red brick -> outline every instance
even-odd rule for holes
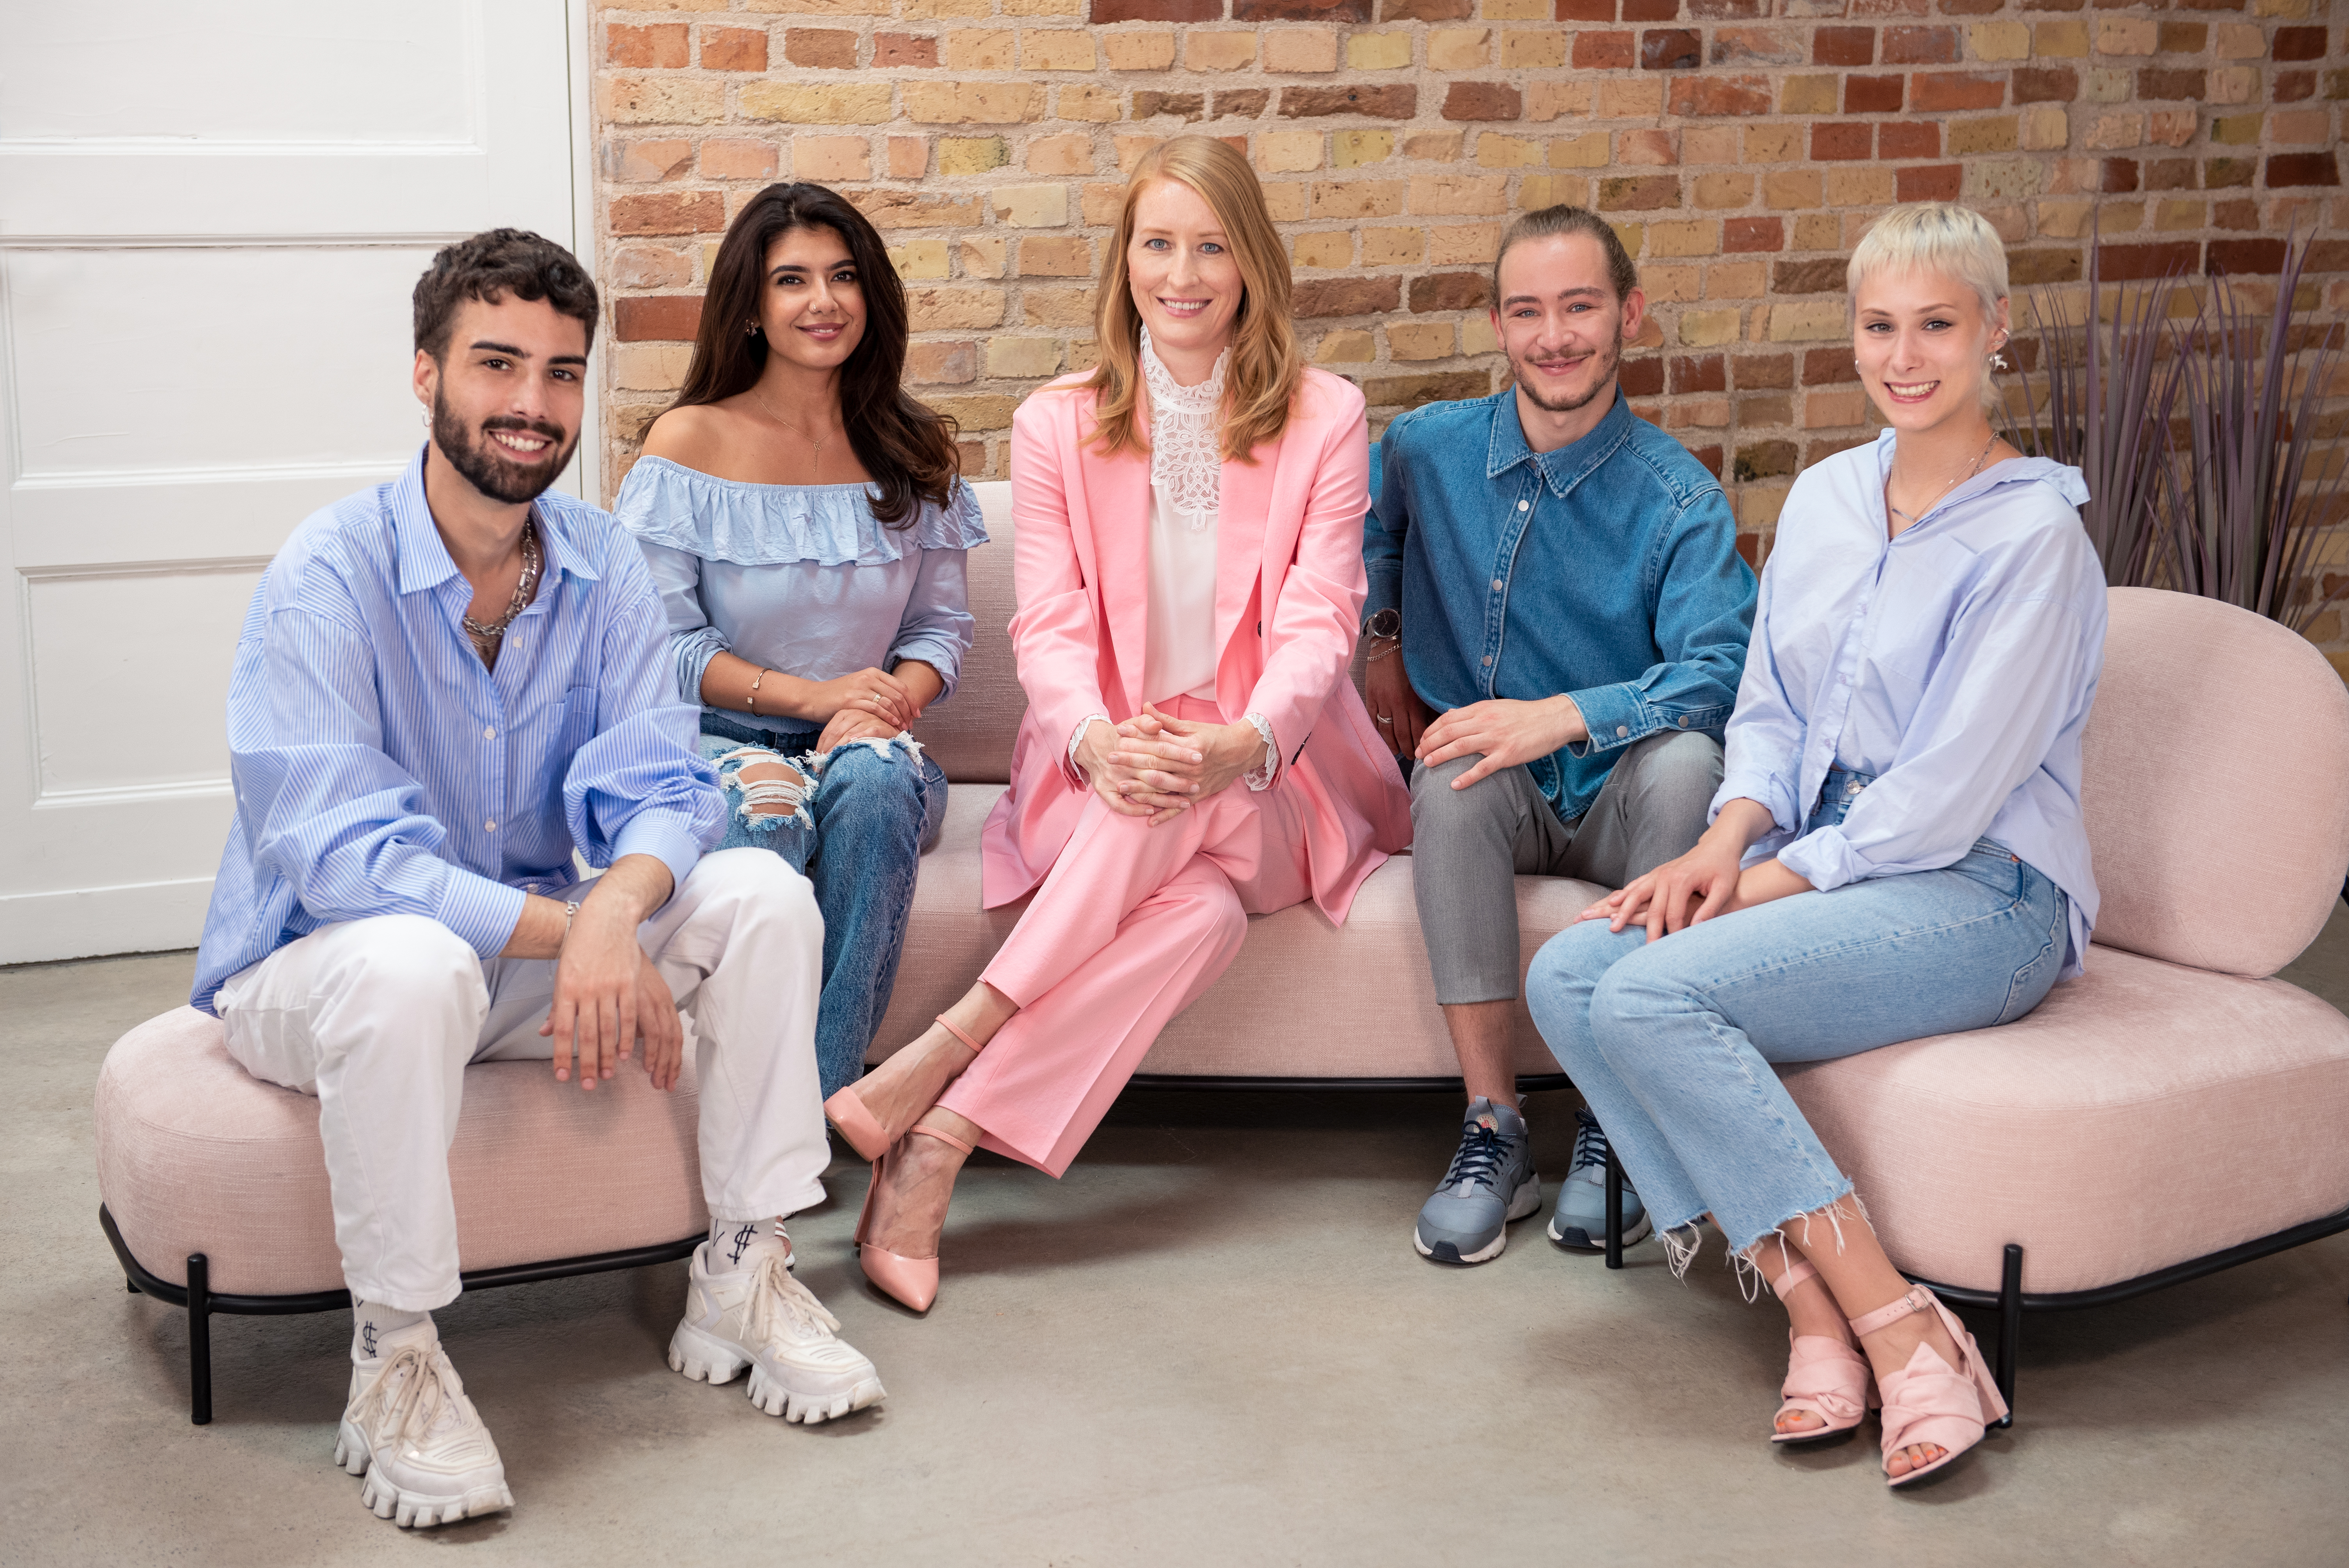
[[[2101,193],[2126,193],[2138,190],[2140,170],[2137,160],[2120,158],[2110,158],[2102,160],[2098,189]]]
[[[1852,351],[1847,347],[1812,348],[1806,353],[1801,379],[1806,387],[1829,386],[1857,381],[1858,377]]]
[[[1408,21],[1446,21],[1469,19],[1473,15],[1473,0],[1384,0],[1380,8],[1379,20],[1385,22]]]
[[[1625,22],[1663,22],[1678,19],[1680,8],[1679,0],[1621,0],[1620,19]]]
[[[2211,158],[2205,160],[2202,174],[2202,187],[2210,190],[2249,187],[2252,184],[2256,170],[2255,160],[2249,158]]]
[[[698,333],[703,296],[677,294],[622,297],[614,302],[614,328],[616,337],[622,341],[692,341]]]
[[[1723,458],[1723,449],[1719,443],[1703,447],[1689,449],[1690,454],[1699,465],[1718,479],[1721,473]]]
[[[2271,189],[2290,187],[2336,186],[2341,184],[2335,152],[2327,150],[2319,152],[2269,155],[2266,164],[2265,185]]]
[[[1960,58],[1959,32],[1952,26],[1889,26],[1883,30],[1882,58],[1886,64],[1951,64]]]
[[[1804,46],[1799,36],[1790,29],[1764,27],[1730,26],[1713,29],[1710,41],[1708,59],[1710,65],[1799,65],[1805,60]]]
[[[1883,124],[1878,129],[1878,157],[1887,160],[1940,157],[1940,128],[1937,122],[1901,121]]]
[[[1554,0],[1554,19],[1560,21],[1612,22],[1617,20],[1616,0]]]
[[[1806,261],[1780,261],[1774,265],[1771,288],[1774,294],[1799,294],[1840,292],[1847,284],[1847,263],[1841,258]]]
[[[1675,356],[1667,361],[1668,383],[1671,393],[1726,392],[1727,388],[1726,356],[1718,353],[1709,355]]]
[[[680,68],[689,64],[688,27],[683,24],[658,24],[641,26],[613,25],[607,28],[607,59],[612,65],[640,68]]]
[[[1868,160],[1872,154],[1872,126],[1863,123],[1819,123],[1812,127],[1810,155],[1815,161]]]
[[[936,37],[916,35],[875,33],[873,67],[876,69],[936,67],[938,64]]]
[[[1682,195],[1679,179],[1669,175],[1647,176],[1606,178],[1599,181],[1598,206],[1601,211],[1658,210],[1682,206]]]
[[[1373,18],[1370,0],[1234,0],[1231,15],[1235,21],[1266,22],[1270,21],[1319,21],[1368,23]]]
[[[1845,79],[1844,113],[1895,113],[1902,108],[1904,78],[1899,76],[1868,76],[1852,75]]]
[[[1769,77],[1751,75],[1733,76],[1709,72],[1683,74],[1671,80],[1670,95],[1670,112],[1675,115],[1701,117],[1758,117],[1773,112]]]
[[[1903,203],[1918,201],[1955,201],[1961,192],[1962,169],[1959,164],[1903,167],[1896,171],[1896,200]]]
[[[703,68],[716,70],[764,72],[768,65],[769,34],[760,29],[705,28],[702,35],[699,62]]]
[[[1941,0],[1939,9],[1943,15],[1974,15],[1993,14],[2001,8],[2003,0]]]
[[[1873,63],[1877,29],[1864,26],[1820,26],[1813,34],[1812,64],[1844,67],[1867,66]]]
[[[2325,57],[2328,31],[2324,26],[2288,26],[2277,28],[2272,39],[2271,58],[2278,62],[2289,62],[2320,60]]]
[[[1144,89],[1136,91],[1132,98],[1130,119],[1142,121],[1161,115],[1174,115],[1187,121],[1195,121],[1205,114],[1206,96],[1199,92],[1172,92]]]
[[[1929,74],[1920,73],[1912,77],[1909,108],[1917,112],[1994,108],[2003,105],[2005,86],[2004,73],[1973,73],[1948,72]]]
[[[2161,53],[2201,54],[2208,46],[2209,24],[2164,21],[2158,25],[2157,49]]]
[[[1735,386],[1742,392],[1792,388],[1794,360],[1791,353],[1742,355],[1733,359],[1733,369]]]
[[[1757,19],[1769,14],[1767,0],[1687,0],[1687,13],[1691,18],[1703,20],[1747,20]]]
[[[1490,371],[1475,370],[1370,378],[1361,383],[1366,399],[1373,407],[1400,406],[1413,409],[1431,402],[1482,397],[1492,392]]]
[[[2198,241],[2129,244],[2105,243],[2100,247],[2098,262],[2100,277],[2105,283],[2160,278],[2175,273],[2190,273],[2196,268],[2201,248]]]
[[[1577,69],[1629,69],[1636,63],[1636,36],[1631,32],[1578,32],[1574,36],[1573,64]]]
[[[2313,96],[2316,83],[2315,72],[2308,70],[2280,70],[2273,73],[2272,98],[2276,103],[2297,102]]]
[[[1225,0],[1090,0],[1089,20],[1096,25],[1130,21],[1200,22],[1223,20]]]
[[[2073,13],[2085,9],[2085,0],[2023,0],[2023,10],[2037,12]]]
[[[2287,244],[2281,239],[2263,238],[2250,240],[2212,241],[2209,246],[2205,270],[2209,273],[2279,273],[2282,270]]]
[[[1455,272],[1428,275],[1413,280],[1409,291],[1409,309],[1414,313],[1484,309],[1490,302],[1488,275],[1481,272]]]
[[[617,197],[612,202],[610,219],[611,232],[622,235],[681,234],[722,232],[725,226],[724,198],[716,191],[648,193]]]
[[[1640,61],[1641,68],[1651,70],[1682,70],[1696,67],[1702,64],[1702,46],[1699,34],[1690,29],[1660,29],[1645,31],[1641,36]]]
[[[857,34],[843,30],[790,28],[785,34],[784,55],[789,63],[809,68],[852,69],[855,67]]]
[[[1848,15],[1855,19],[1901,16],[1920,16],[1928,15],[1930,10],[1929,0],[1849,0]]]
[[[1780,217],[1731,217],[1725,221],[1722,250],[1725,253],[1781,251],[1785,245],[1784,223]]]
[[[2142,101],[2201,100],[2205,95],[2206,73],[2200,69],[2143,67],[2137,72],[2137,98]]]
[[[2193,160],[2188,157],[2157,160],[2148,164],[2145,171],[2145,188],[2150,191],[2194,189],[2196,171]]]
[[[2078,282],[2085,275],[2080,251],[2039,250],[2011,251],[2009,257],[2009,284],[2015,287]],[[2025,337],[2011,343],[2009,351],[2025,371],[2036,367],[2038,341]]]
[[[2017,106],[2037,102],[2072,103],[2078,98],[2077,71],[2072,67],[2017,67],[2013,73],[2014,101]]]
[[[1453,82],[1449,87],[1442,110],[1444,119],[1458,121],[1495,121],[1518,119],[1522,113],[1522,94],[1517,87],[1501,83]]]
[[[2213,203],[2213,227],[2237,232],[2253,232],[2261,228],[2258,202],[2251,200],[2222,200]]]
[[[1619,387],[1627,397],[1650,397],[1661,395],[1664,388],[1665,377],[1663,362],[1651,355],[1622,362],[1619,372]]]
[[[1255,119],[1262,116],[1269,101],[1270,90],[1263,88],[1219,89],[1212,95],[1208,118],[1236,118]],[[1235,145],[1238,150],[1247,151],[1244,137],[1237,139]]]
[[[1293,289],[1292,314],[1300,318],[1336,317],[1385,313],[1398,310],[1401,301],[1401,279],[1395,276],[1376,277],[1344,277],[1298,283]]]
[[[1285,118],[1315,118],[1340,115],[1360,115],[1405,121],[1416,114],[1416,88],[1409,84],[1373,87],[1283,87],[1277,113]]]

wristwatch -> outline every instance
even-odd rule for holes
[[[1363,623],[1363,631],[1368,635],[1382,639],[1399,638],[1401,620],[1399,608],[1386,607],[1373,612]]]

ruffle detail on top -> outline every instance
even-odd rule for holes
[[[869,485],[781,486],[718,479],[657,457],[644,457],[630,469],[614,509],[617,521],[640,541],[678,550],[709,561],[748,566],[795,563],[879,565],[901,560],[909,549],[967,549],[988,542],[978,500],[970,486],[957,478],[946,508],[924,500],[914,524],[902,530],[886,527],[874,516]]]

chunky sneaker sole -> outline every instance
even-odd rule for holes
[[[868,1362],[863,1368],[829,1377],[802,1372],[787,1383],[731,1344],[682,1321],[674,1331],[668,1350],[668,1366],[688,1378],[721,1387],[750,1370],[749,1397],[763,1412],[802,1424],[815,1424],[868,1408],[885,1399],[885,1390]]]
[[[1589,1232],[1578,1226],[1561,1227],[1554,1215],[1546,1231],[1547,1239],[1561,1249],[1571,1252],[1595,1253],[1605,1252],[1604,1239],[1593,1240]],[[1628,1248],[1645,1239],[1651,1232],[1651,1219],[1643,1212],[1622,1233],[1621,1245]]]
[[[1542,1204],[1539,1178],[1530,1177],[1513,1193],[1506,1209],[1503,1225],[1485,1245],[1464,1253],[1458,1239],[1442,1236],[1431,1243],[1415,1221],[1413,1234],[1413,1245],[1419,1255],[1437,1262],[1464,1264],[1483,1263],[1502,1254],[1507,1241],[1506,1224],[1531,1215]]]
[[[513,1502],[510,1489],[502,1480],[479,1485],[454,1495],[439,1495],[400,1489],[374,1464],[372,1451],[365,1438],[347,1418],[339,1424],[334,1461],[350,1475],[364,1477],[361,1503],[378,1517],[393,1521],[401,1528],[426,1528],[512,1509]]]

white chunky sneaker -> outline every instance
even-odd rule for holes
[[[741,1269],[712,1274],[708,1267],[710,1243],[705,1242],[692,1257],[688,1310],[672,1336],[667,1364],[688,1378],[718,1385],[729,1382],[750,1367],[749,1396],[764,1412],[810,1425],[874,1405],[886,1397],[872,1361],[834,1336],[839,1322],[789,1271],[790,1253],[783,1243],[764,1237],[753,1244]]]
[[[499,1452],[440,1345],[429,1318],[383,1336],[377,1360],[355,1364],[348,1403],[338,1429],[335,1459],[348,1473],[365,1477],[362,1505],[403,1528],[433,1526],[512,1508]]]

